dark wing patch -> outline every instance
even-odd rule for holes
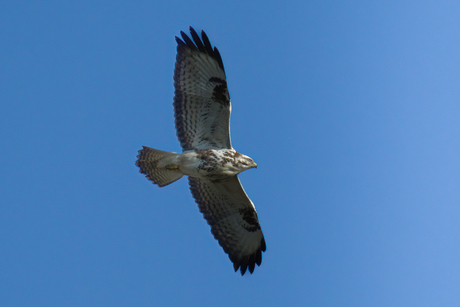
[[[201,32],[202,40],[192,27],[190,29],[192,39],[181,31],[181,38],[175,37],[178,44],[174,79],[175,91],[174,104],[177,135],[184,151],[194,149],[214,149],[231,148],[229,129],[229,121],[231,109],[231,105],[223,63],[218,49],[212,46],[206,34]]]
[[[251,208],[243,208],[239,209],[239,212],[242,217],[246,222],[248,225],[242,227],[251,232],[255,232],[256,231],[261,230],[260,224],[259,224],[257,215],[255,210],[251,210]]]
[[[213,91],[212,96],[215,100],[216,101],[227,107],[231,104],[229,99],[227,85],[226,81],[216,77],[213,77],[208,80],[216,84]]]
[[[200,209],[211,228],[211,232],[228,255],[234,266],[235,271],[240,270],[243,276],[248,268],[250,273],[253,273],[256,264],[260,266],[262,259],[262,252],[266,251],[266,246],[264,238],[254,206],[244,191],[236,175],[228,179],[220,181],[212,181],[189,177],[189,183],[192,194]]]

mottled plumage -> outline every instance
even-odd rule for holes
[[[177,54],[174,75],[175,94],[174,101],[175,120],[177,135],[183,150],[182,154],[157,150],[145,146],[139,152],[136,164],[147,177],[160,187],[170,184],[185,175],[189,177],[190,190],[206,220],[211,227],[211,231],[233,263],[236,272],[239,268],[243,276],[247,269],[252,273],[256,264],[260,266],[262,259],[262,252],[267,249],[254,205],[245,192],[238,178],[238,174],[246,170],[257,166],[252,159],[235,151],[231,146],[229,125],[231,105],[222,58],[216,47],[213,48],[206,34],[202,30],[201,37],[190,26],[191,38],[181,31],[181,39],[177,37]]]

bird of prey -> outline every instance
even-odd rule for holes
[[[223,62],[218,49],[212,46],[205,32],[201,31],[201,38],[191,26],[190,28],[191,38],[181,31],[181,38],[176,37],[177,45],[177,53],[174,74],[175,97],[173,102],[176,131],[183,153],[176,153],[158,150],[144,146],[138,153],[136,164],[149,180],[161,187],[168,185],[187,174],[191,192],[200,210],[211,227],[211,231],[233,263],[235,273],[239,268],[242,276],[248,270],[252,274],[256,264],[260,266],[262,259],[262,251],[266,251],[266,245],[254,205],[245,192],[238,178],[238,174],[248,169],[258,167],[250,157],[236,152],[231,145],[229,124],[231,109],[231,105]]]

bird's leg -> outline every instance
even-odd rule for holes
[[[174,170],[172,171],[176,170],[179,170],[179,166],[175,165],[167,165],[164,167],[168,170]]]

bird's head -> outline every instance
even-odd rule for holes
[[[243,167],[246,170],[252,168],[257,168],[257,164],[255,163],[253,159],[245,155],[241,155],[240,162],[240,163]]]

